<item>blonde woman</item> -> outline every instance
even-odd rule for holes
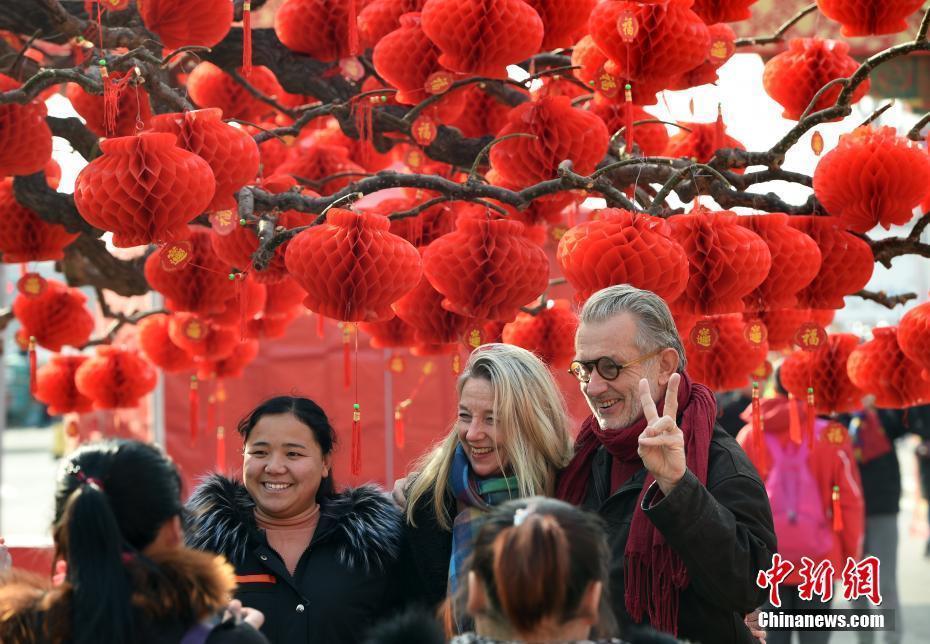
[[[485,513],[500,503],[516,498],[553,494],[557,472],[571,460],[572,446],[563,400],[548,368],[531,352],[511,345],[487,344],[473,351],[458,381],[458,415],[448,435],[416,464],[405,489],[407,545],[410,549],[410,563],[406,568],[405,591],[407,599],[434,607],[447,596],[455,597],[464,581],[465,565]],[[464,613],[453,605],[457,625],[460,630]]]

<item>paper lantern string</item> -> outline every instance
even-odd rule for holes
[[[342,331],[343,349],[343,368],[344,378],[343,385],[345,390],[350,390],[352,383],[351,352],[350,342],[351,344],[352,328],[350,323],[343,323]]]
[[[361,466],[361,419],[360,406],[357,402],[353,404],[353,413],[351,453],[351,471],[353,475],[359,475]]]
[[[626,155],[632,155],[633,147],[634,108],[633,104],[631,84],[627,83],[624,88],[625,94],[625,149]]]
[[[36,340],[35,336],[29,336],[28,345],[28,352],[30,372],[30,393],[35,396],[37,385],[37,363]]]
[[[242,23],[243,35],[243,46],[242,73],[244,77],[248,78],[252,72],[252,42],[251,19],[251,3],[247,0],[243,5]]]
[[[843,522],[841,505],[840,502],[840,489],[838,485],[834,485],[832,489],[832,501],[833,523],[833,529],[836,533],[842,531],[844,526]]]
[[[760,473],[764,479],[766,474],[767,466],[766,452],[764,442],[764,425],[761,410],[761,404],[759,386],[758,381],[753,381],[752,386],[752,430],[754,438],[754,445],[757,456]]]
[[[199,422],[199,385],[197,375],[192,375],[190,379],[189,396],[189,437],[191,447],[195,444],[197,438]]]

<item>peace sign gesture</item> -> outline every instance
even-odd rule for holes
[[[683,434],[676,421],[678,405],[678,389],[680,382],[680,374],[676,373],[670,377],[665,397],[664,414],[660,417],[652,396],[649,382],[644,378],[639,381],[639,389],[642,407],[647,426],[638,438],[638,453],[648,471],[652,474],[663,493],[667,495],[681,479],[684,475],[686,468]]]

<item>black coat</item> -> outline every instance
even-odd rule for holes
[[[707,484],[702,486],[690,469],[668,497],[654,502],[659,487],[654,483],[642,500],[646,515],[683,560],[690,576],[690,584],[681,592],[679,606],[678,637],[706,644],[748,643],[755,642],[743,621],[744,615],[762,604],[767,592],[756,585],[758,570],[769,569],[776,544],[771,508],[762,481],[745,453],[731,436],[717,426],[710,444]],[[645,467],[611,495],[610,483],[612,456],[601,446],[593,461],[584,507],[601,515],[608,523],[608,539],[611,547],[610,596],[618,622],[625,625],[632,621],[626,610],[624,599],[624,554],[633,513],[646,476]]]
[[[432,489],[418,500],[413,512],[415,527],[405,521],[404,528],[404,561],[401,581],[404,600],[408,603],[432,609],[444,600],[447,592],[449,567],[452,553],[452,532],[440,526],[434,509]],[[446,506],[449,516],[454,518],[456,505],[452,495],[447,495]]]
[[[399,598],[394,583],[402,536],[400,513],[386,496],[373,487],[363,487],[347,490],[336,497],[321,503],[320,519],[310,545],[300,558],[294,576],[290,575],[282,559],[268,544],[254,517],[254,502],[242,484],[214,474],[198,487],[188,504],[189,520],[187,539],[190,546],[224,554],[235,567],[239,584],[236,595],[246,605],[262,611],[266,618],[262,631],[274,643],[350,644],[361,641],[367,630],[396,607]]]

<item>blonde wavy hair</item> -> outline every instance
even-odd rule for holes
[[[504,344],[486,344],[474,350],[456,384],[459,397],[466,382],[472,378],[482,378],[489,381],[493,395],[493,412],[504,454],[497,454],[501,462],[506,461],[518,482],[520,496],[551,495],[554,491],[557,472],[568,464],[573,454],[573,442],[568,430],[563,398],[548,368],[531,352],[516,346]],[[450,530],[451,520],[445,504],[449,476],[455,450],[460,441],[454,423],[452,429],[432,450],[419,459],[412,469],[418,473],[407,492],[407,521],[414,526],[414,509],[424,496],[431,494],[434,509],[439,526]]]

